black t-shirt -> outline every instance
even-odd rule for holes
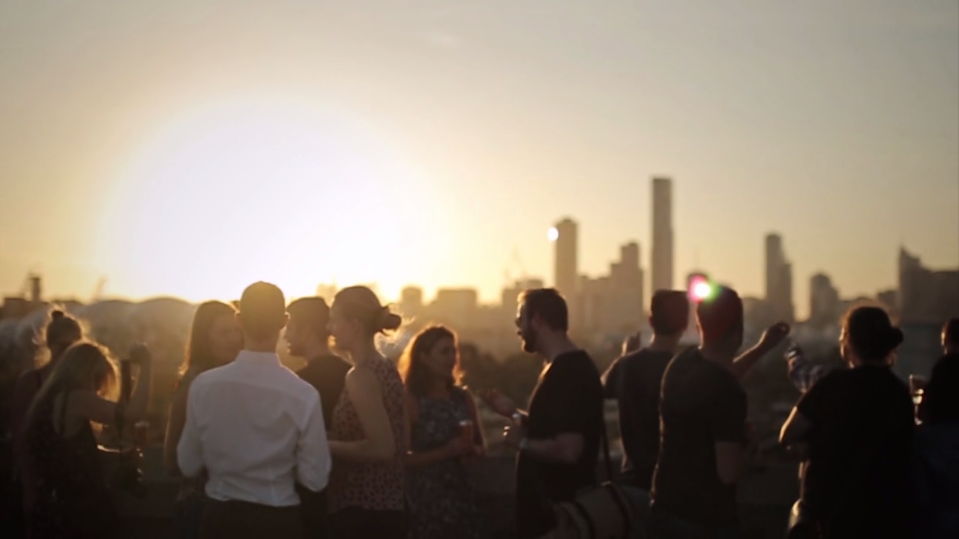
[[[733,374],[727,369],[703,357],[697,348],[691,348],[675,356],[669,364],[663,377],[660,406],[661,416],[661,442],[651,495],[656,505],[665,512],[686,521],[707,527],[730,527],[738,525],[738,511],[736,499],[736,486],[723,484],[718,475],[715,446],[716,442],[732,442],[746,444],[747,399],[745,392]]]
[[[857,368],[834,370],[813,385],[797,404],[798,412],[813,424],[813,428],[805,441],[809,444],[808,460],[802,484],[802,499],[817,514],[828,519],[834,516],[833,526],[837,532],[859,530],[863,537],[874,536],[874,532],[890,537],[904,537],[908,526],[910,501],[914,499],[911,486],[911,449],[915,425],[912,400],[907,387],[887,366],[862,366]]]
[[[601,431],[604,427],[603,410],[603,391],[598,370],[589,355],[582,350],[561,354],[545,369],[530,399],[527,427],[529,440],[550,439],[564,433],[581,433],[584,437],[584,450],[579,460],[573,465],[555,463],[538,460],[523,452],[518,455],[516,470],[517,522],[518,534],[520,538],[538,537],[549,532],[556,524],[552,509],[556,502],[573,500],[577,492],[595,484]]]
[[[324,421],[328,431],[331,427],[333,411],[345,386],[345,376],[351,368],[350,364],[340,357],[333,355],[319,357],[309,360],[308,364],[296,373],[299,377],[313,386],[319,392]]]
[[[620,380],[622,391],[619,401],[619,421],[625,455],[623,463],[623,477],[625,482],[646,490],[650,490],[659,450],[660,432],[659,404],[661,384],[665,371],[673,356],[673,352],[643,349],[627,355],[617,361],[621,371]]]
[[[919,417],[925,423],[933,424],[952,423],[959,423],[959,353],[942,356],[935,364],[929,382],[923,393],[922,399],[919,409]]]

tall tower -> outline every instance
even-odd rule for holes
[[[652,284],[651,294],[659,290],[668,290],[673,288],[673,240],[672,217],[672,179],[664,177],[653,177],[652,182],[652,258],[651,266]]]
[[[772,307],[772,311],[777,319],[790,323],[794,322],[795,315],[792,290],[792,266],[786,259],[783,248],[781,235],[775,234],[768,234],[765,239],[766,285],[766,301]]]
[[[569,218],[565,218],[554,225],[557,232],[555,243],[554,274],[554,285],[567,299],[572,297],[577,293],[578,270],[578,224]]]

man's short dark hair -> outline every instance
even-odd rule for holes
[[[943,332],[945,335],[945,342],[948,344],[952,344],[959,345],[959,318],[952,318],[944,325]]]
[[[721,341],[738,331],[742,330],[744,322],[743,318],[744,314],[743,303],[737,292],[727,287],[719,286],[712,297],[704,300],[697,305],[697,319],[702,332],[703,341]]]
[[[532,320],[535,315],[539,315],[546,325],[554,331],[568,331],[568,308],[565,300],[555,288],[540,288],[527,290],[520,294],[519,301],[525,305],[528,319]]]
[[[653,296],[650,309],[650,322],[654,333],[662,335],[671,335],[683,332],[688,327],[690,310],[689,300],[686,292],[675,290],[659,290]]]
[[[314,334],[322,339],[329,337],[329,333],[328,326],[330,318],[330,308],[324,298],[316,296],[314,297],[306,297],[297,299],[290,303],[287,309],[291,317],[302,321]]]
[[[252,337],[258,339],[268,338],[276,334],[283,328],[286,318],[286,307],[285,298],[282,291],[275,285],[260,281],[249,286],[244,290],[239,303],[240,318],[244,331]]]

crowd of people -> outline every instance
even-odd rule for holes
[[[728,538],[741,536],[736,486],[749,468],[755,449],[741,377],[789,336],[789,325],[774,324],[743,354],[743,304],[736,291],[723,287],[694,306],[700,344],[680,347],[693,307],[684,291],[656,291],[650,309],[651,343],[642,349],[633,337],[622,356],[601,375],[590,355],[570,340],[567,302],[554,288],[521,293],[515,325],[523,351],[543,357],[544,368],[525,409],[492,387],[473,393],[462,386],[456,332],[443,326],[427,326],[411,340],[397,364],[381,355],[376,336],[399,329],[403,320],[364,286],[338,291],[331,305],[316,296],[289,303],[276,285],[260,282],[249,286],[236,304],[209,301],[198,306],[171,405],[164,443],[164,465],[180,482],[176,506],[177,537],[487,539],[493,531],[470,477],[470,468],[487,454],[478,400],[509,421],[502,442],[516,452],[516,536],[523,539],[583,537],[583,528],[621,538]],[[959,320],[952,320],[942,332],[946,355],[937,362],[916,413],[909,388],[889,368],[904,337],[881,308],[857,307],[843,319],[840,349],[849,368],[829,370],[806,362],[798,348],[789,353],[790,376],[803,394],[782,429],[781,442],[801,456],[801,492],[787,534],[791,537],[959,537]],[[117,537],[119,524],[109,489],[136,487],[136,451],[105,452],[97,445],[105,430],[119,434],[146,414],[151,388],[152,358],[146,347],[136,346],[118,367],[109,351],[86,336],[81,322],[54,308],[41,335],[49,360],[19,378],[11,406],[14,465],[24,538]],[[596,472],[600,454],[608,458],[603,400],[617,400],[625,459],[613,486],[601,484]],[[277,350],[281,338],[307,365],[295,373],[282,365]]]

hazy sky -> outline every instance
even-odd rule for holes
[[[191,298],[235,297],[249,280],[272,279],[293,295],[309,294],[320,281],[379,281],[389,296],[407,281],[435,286],[475,284],[486,299],[497,298],[507,269],[516,278],[522,270],[510,254],[517,250],[528,273],[551,278],[551,245],[545,240],[547,227],[566,214],[580,222],[581,271],[602,274],[622,243],[639,240],[648,277],[650,242],[650,175],[674,177],[676,281],[696,266],[752,295],[763,288],[763,235],[778,230],[794,266],[795,302],[806,312],[809,276],[819,270],[829,272],[845,297],[895,286],[897,249],[902,242],[932,267],[959,266],[959,3],[954,0],[698,0],[585,2],[569,0],[306,1],[170,0],[162,2],[0,0],[0,292],[17,292],[29,268],[42,270],[50,294],[90,296],[100,275],[107,276],[107,294],[140,297],[164,293]]]

